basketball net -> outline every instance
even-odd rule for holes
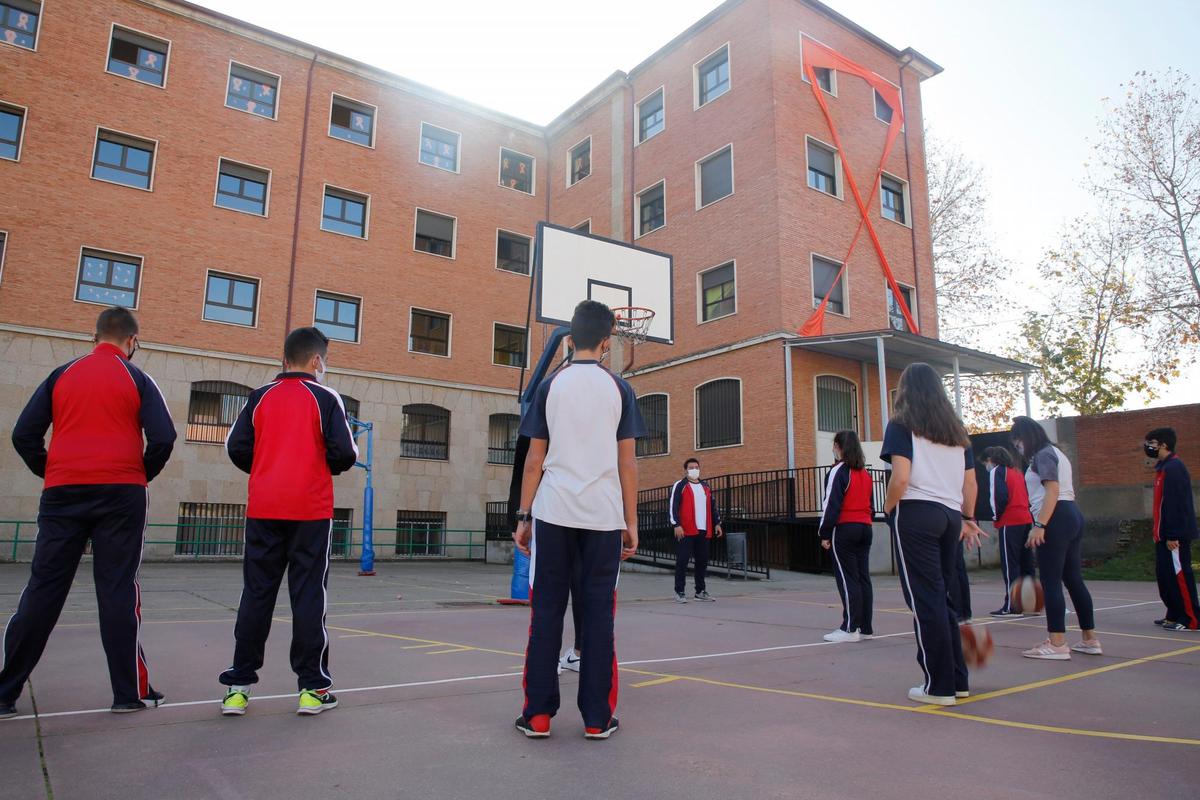
[[[629,372],[634,364],[636,345],[645,342],[656,312],[648,308],[631,306],[612,308],[615,319],[612,347],[611,365],[614,370],[620,368],[621,375]]]

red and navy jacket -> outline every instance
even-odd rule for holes
[[[60,486],[120,484],[145,486],[161,472],[171,454],[177,434],[163,395],[151,377],[130,362],[123,350],[109,343],[99,343],[91,353],[58,368],[38,387],[16,422],[12,434],[13,446],[32,472],[44,479],[44,489]],[[53,431],[48,452],[44,438],[52,425]]]
[[[333,517],[333,476],[353,467],[359,455],[339,394],[316,381],[309,373],[287,372],[252,392],[229,432],[225,444],[228,455],[237,467],[250,475],[246,516],[251,518],[289,520],[321,520]]]
[[[842,462],[838,462],[830,471],[827,478],[824,503],[819,532],[821,539],[831,539],[836,525],[854,523],[871,525],[874,516],[873,499],[873,483],[869,473],[864,469],[851,469]]]
[[[1025,525],[1031,525],[1033,521],[1025,478],[1021,471],[998,465],[989,472],[989,485],[990,501],[994,525],[998,528]]]
[[[721,524],[721,516],[711,489],[705,482],[691,483],[686,477],[676,482],[672,488],[669,509],[670,524],[674,527],[682,527],[686,536],[697,536],[700,532],[697,526],[695,505],[691,492],[699,487],[705,494],[708,505],[708,524],[706,530],[706,538],[711,539],[715,528]]]
[[[1197,538],[1197,523],[1192,486],[1189,472],[1184,464],[1174,453],[1157,463],[1154,489],[1153,532],[1155,541],[1169,540],[1174,541],[1192,540]]]

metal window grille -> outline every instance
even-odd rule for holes
[[[697,419],[697,448],[703,448],[727,446],[741,443],[741,404],[740,381],[736,379],[720,379],[698,387],[696,391]]]
[[[251,392],[250,388],[228,381],[201,381],[193,384],[190,397],[186,435],[186,441],[219,444],[223,443],[230,429],[244,406]]]
[[[179,506],[175,551],[177,555],[241,555],[243,551],[245,518],[245,505],[213,503],[181,502]]]
[[[450,413],[447,409],[432,405],[422,404],[412,404],[403,406],[403,428],[401,442],[401,456],[407,458],[439,460],[448,460],[450,421]]]
[[[488,463],[493,464],[510,465],[514,464],[520,417],[514,414],[494,414],[489,416],[489,440]]]
[[[843,430],[858,430],[857,397],[857,386],[851,381],[842,377],[825,375],[816,377],[817,413],[817,430],[824,432],[837,432]]]
[[[396,553],[400,555],[421,556],[444,556],[446,516],[445,512],[432,512],[399,510],[397,514]]]
[[[637,440],[636,455],[641,456],[663,455],[669,452],[668,407],[668,396],[664,394],[650,394],[638,398],[637,402],[648,431],[647,437]]]

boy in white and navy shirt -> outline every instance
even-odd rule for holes
[[[616,589],[621,562],[637,549],[637,486],[636,439],[647,435],[632,387],[598,363],[607,350],[615,319],[610,308],[591,299],[577,305],[571,324],[572,362],[540,385],[519,429],[531,441],[525,464],[514,542],[532,560],[529,567],[531,620],[524,675],[525,703],[515,727],[531,739],[549,736],[550,721],[560,706],[557,666],[572,570],[578,563],[582,626],[580,683],[577,696],[587,739],[608,738],[619,726],[614,715],[618,691],[614,636]]]
[[[676,603],[686,603],[685,588],[688,562],[694,558],[695,566],[695,600],[711,602],[716,601],[706,592],[706,575],[709,558],[709,545],[714,533],[718,537],[723,536],[720,513],[711,488],[700,479],[700,462],[690,457],[684,464],[686,476],[675,483],[671,491],[669,517],[675,534],[677,554],[674,589]]]

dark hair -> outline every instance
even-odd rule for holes
[[[611,336],[615,321],[615,316],[608,306],[595,300],[584,300],[576,306],[572,317],[570,333],[575,350],[593,350],[605,339]]]
[[[906,367],[900,376],[895,404],[894,419],[914,434],[938,444],[955,447],[968,447],[970,442],[967,432],[949,400],[941,376],[929,365],[922,362],[915,362]]]
[[[695,463],[699,468],[700,464],[698,459],[694,457],[685,460],[683,465],[685,472],[690,464]]]
[[[1171,427],[1162,427],[1149,431],[1145,437],[1147,441],[1154,440],[1167,446],[1168,451],[1174,453],[1177,442],[1177,436],[1175,430]]]
[[[294,330],[286,337],[284,345],[284,361],[293,366],[299,366],[307,363],[314,355],[325,356],[328,350],[329,339],[325,334],[315,327],[302,327]]]
[[[982,454],[985,461],[990,461],[998,465],[1012,468],[1015,464],[1015,460],[1011,452],[1006,447],[998,446],[993,446],[985,449]]]
[[[842,430],[835,434],[833,442],[838,447],[842,454],[841,461],[853,470],[859,470],[865,468],[865,459],[857,432],[850,430]]]
[[[1010,433],[1014,443],[1020,442],[1024,450],[1023,455],[1026,460],[1032,459],[1035,454],[1052,443],[1042,426],[1028,416],[1018,416],[1013,419],[1013,424]]]
[[[114,306],[106,309],[98,315],[96,323],[96,337],[100,339],[123,340],[139,333],[138,323],[133,313],[127,308]]]

